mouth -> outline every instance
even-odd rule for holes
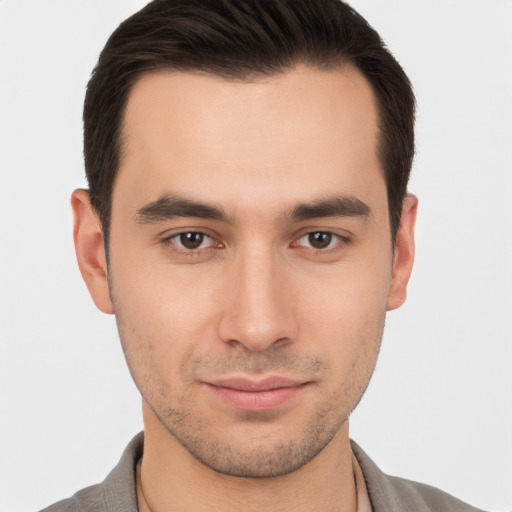
[[[230,407],[245,411],[267,411],[275,409],[285,404],[303,392],[312,382],[299,381],[282,377],[268,377],[262,380],[254,380],[243,378],[231,378],[221,379],[209,382],[203,382],[214,395]]]

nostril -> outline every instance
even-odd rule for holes
[[[275,340],[272,346],[276,348],[287,344],[291,342],[290,338],[286,337],[282,337],[276,340]]]
[[[280,337],[273,341],[269,338],[265,339],[244,338],[238,339],[232,338],[225,340],[226,344],[233,348],[241,347],[251,353],[258,352],[265,352],[271,350],[277,349],[292,342],[291,337]]]

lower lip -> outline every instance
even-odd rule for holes
[[[252,391],[241,390],[207,384],[208,387],[223,401],[228,405],[237,409],[247,411],[267,411],[275,409],[281,406],[295,397],[305,388],[307,384],[303,384],[298,386],[277,388],[268,390]]]

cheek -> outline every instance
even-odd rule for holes
[[[302,321],[301,329],[305,340],[311,340],[311,344],[328,356],[332,365],[342,374],[349,375],[353,372],[371,374],[379,349],[384,325],[391,272],[387,265],[377,262],[376,264],[352,265],[343,268],[322,279],[322,286],[314,286],[311,281],[306,288],[310,292],[304,295],[303,308],[300,314]]]
[[[325,305],[323,315],[330,315],[322,323],[323,332],[317,332],[315,342],[321,344],[324,356],[329,360],[331,388],[336,399],[343,403],[350,397],[350,402],[347,406],[352,410],[356,405],[366,389],[373,373],[380,349],[385,319],[385,305],[384,294],[377,300],[372,300],[377,296],[370,297],[362,293],[358,293],[351,287],[348,293],[344,295],[340,292],[336,301],[332,300],[330,306]],[[323,313],[317,312],[320,318]]]
[[[385,308],[382,301],[370,308],[368,302],[360,301],[356,299],[344,298],[327,310],[327,306],[317,314],[319,320],[316,324],[316,329],[312,335],[315,339],[315,343],[321,345],[334,368],[342,368],[342,374],[349,375],[353,370],[357,373],[361,371],[361,366],[368,367],[371,372],[379,350],[385,319]]]
[[[175,266],[161,261],[148,261],[143,267],[127,266],[122,262],[118,265],[112,264],[114,270],[112,278],[114,295],[114,300],[123,310],[123,314],[136,321],[144,330],[165,331],[170,335],[174,332],[191,332],[195,330],[199,331],[203,329],[203,321],[207,321],[212,312],[208,305],[215,304],[216,289],[214,276],[208,270],[192,265]]]
[[[139,272],[137,268],[123,269],[122,265],[116,266],[113,261],[111,286],[116,319],[124,353],[134,379],[143,393],[145,387],[161,384],[162,389],[172,387],[177,375],[181,375],[183,366],[195,356],[202,347],[210,342],[214,334],[215,316],[212,306],[215,302],[215,291],[209,281],[198,276],[184,275],[175,271],[168,265],[160,266],[158,271],[145,269]]]
[[[330,269],[322,275],[314,275],[304,282],[301,288],[308,291],[303,296],[303,303],[311,322],[324,324],[325,328],[346,333],[359,331],[364,332],[378,323],[385,312],[391,279],[391,257],[388,262],[376,261],[342,265],[338,268]]]

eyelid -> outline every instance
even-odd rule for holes
[[[219,239],[219,238],[201,228],[193,227],[187,229],[180,227],[179,230],[168,230],[158,235],[159,239],[159,243],[165,245],[172,250],[180,254],[189,255],[194,255],[210,249],[223,248],[224,244]],[[189,249],[178,244],[174,240],[187,233],[194,233],[199,234],[211,240],[211,242],[205,247],[201,247],[194,249]]]
[[[175,234],[168,238],[168,241],[177,240],[176,244],[182,250],[187,252],[192,251],[198,251],[202,249],[208,248],[211,244],[211,243],[215,241],[211,236],[205,233],[198,231],[186,231],[179,233]],[[189,234],[191,233],[201,235],[203,239],[199,247],[192,249],[187,248],[182,246],[181,242],[178,242],[183,234]],[[206,247],[202,247],[203,243],[207,242],[209,238],[211,242]]]
[[[182,226],[171,228],[166,229],[157,233],[154,237],[159,241],[168,240],[179,235],[186,233],[198,233],[216,240],[220,239],[219,235],[214,232],[210,229],[206,228],[202,226],[197,226],[193,225],[189,226],[184,225],[186,226]]]
[[[347,245],[352,242],[350,236],[337,233],[331,229],[313,229],[309,228],[306,230],[301,232],[295,236],[290,246],[293,248],[302,248],[320,253],[326,253],[343,249]],[[299,244],[300,240],[314,233],[323,233],[331,235],[334,240],[333,244],[321,249],[305,245]]]
[[[191,255],[212,249],[218,249],[225,248],[226,244],[216,235],[209,232],[201,227],[191,226],[190,228],[182,227],[175,230],[166,230],[158,235],[158,240],[160,244],[171,246],[172,250],[179,253]],[[303,248],[307,250],[322,253],[334,252],[338,250],[342,250],[344,247],[352,242],[350,235],[346,234],[341,234],[330,228],[309,228],[302,229],[294,235],[292,242],[288,246],[292,248]],[[200,234],[212,241],[205,247],[200,247],[196,249],[188,249],[175,242],[173,240],[186,233],[195,233]],[[299,244],[300,240],[314,233],[323,233],[331,235],[335,242],[324,248],[317,248],[310,246]]]

